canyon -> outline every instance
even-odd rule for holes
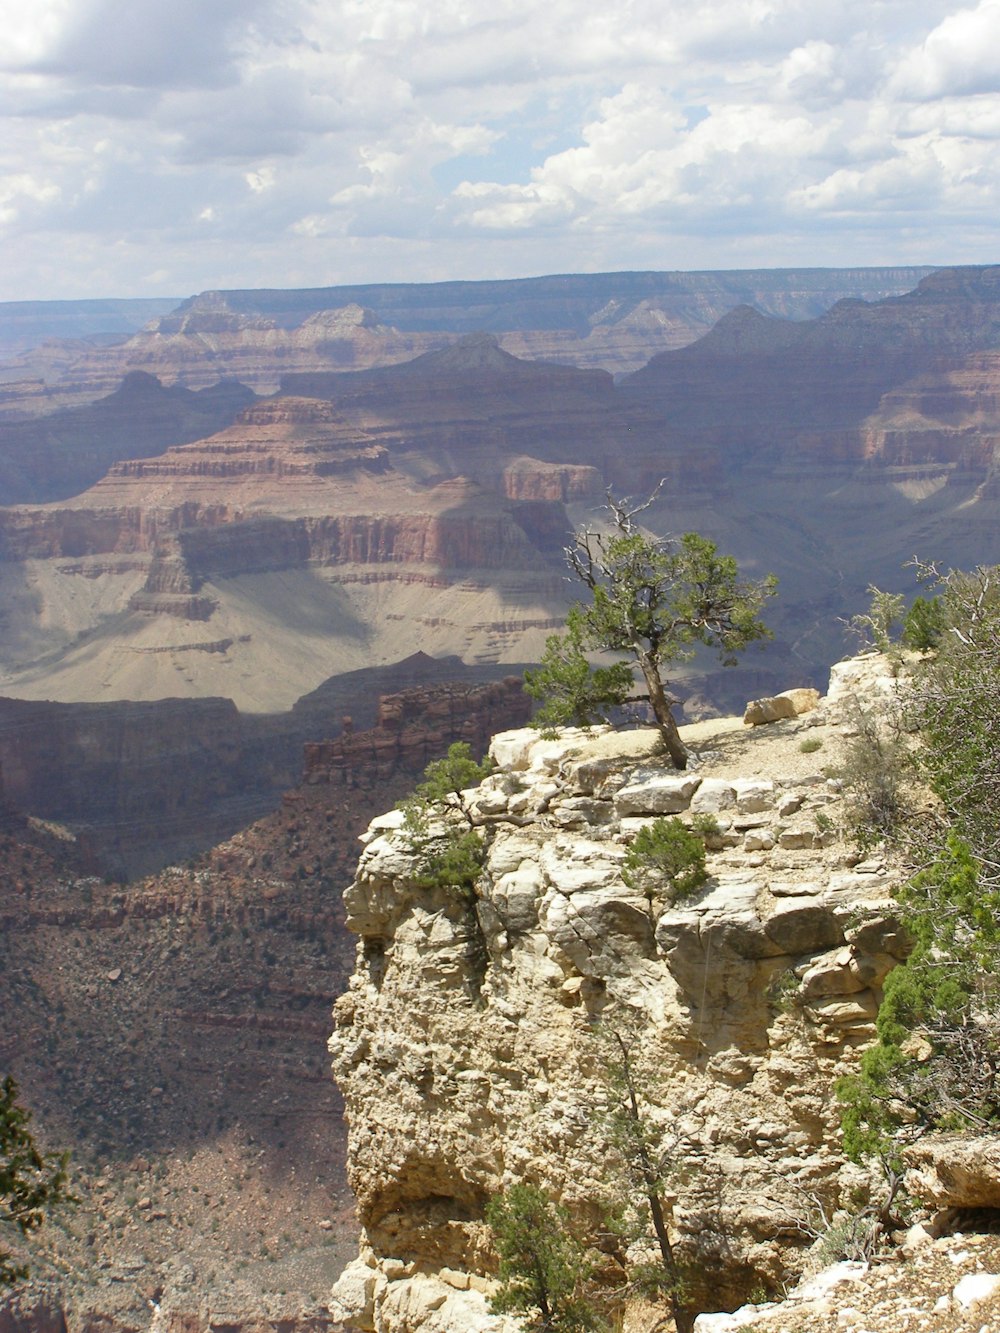
[[[2,1066],[14,1070],[44,1142],[73,1147],[73,1187],[79,1201],[26,1243],[34,1280],[0,1303],[0,1328],[102,1328],[117,1333],[148,1326],[154,1306],[173,1333],[228,1324],[247,1330],[280,1326],[296,1333],[315,1333],[330,1326],[326,1291],[350,1254],[357,1230],[345,1179],[342,1108],[325,1053],[332,1001],[345,985],[351,961],[340,896],[357,860],[357,836],[386,802],[409,792],[429,759],[459,739],[482,751],[494,731],[527,719],[527,702],[516,678],[480,686],[435,683],[374,697],[370,675],[364,685],[374,715],[371,726],[348,726],[339,739],[309,748],[303,770],[274,811],[184,863],[122,884],[91,873],[95,848],[64,825],[3,806],[0,833],[0,1013],[17,1016],[0,1037]]]
[[[0,303],[0,355],[9,359],[0,376],[0,413],[14,402],[30,413],[111,390],[128,371],[141,370],[196,388],[233,374],[260,392],[273,392],[283,371],[342,370],[401,362],[475,332],[496,332],[510,352],[532,358],[623,371],[641,367],[655,351],[688,343],[705,332],[727,311],[743,302],[788,319],[815,317],[843,297],[874,300],[911,289],[930,269],[900,266],[884,268],[570,274],[520,280],[362,285],[290,290],[207,291],[166,309],[164,302],[104,302]]]
[[[843,647],[840,624],[864,604],[867,586],[914,587],[901,566],[916,553],[958,566],[996,558],[994,457],[999,433],[996,384],[1000,338],[996,268],[930,273],[913,292],[872,302],[848,298],[812,319],[790,321],[740,305],[695,342],[655,354],[642,369],[617,380],[608,372],[515,357],[492,332],[473,332],[405,361],[362,369],[280,369],[278,391],[262,398],[229,381],[198,389],[164,385],[140,370],[99,401],[6,425],[10,504],[0,511],[0,691],[12,697],[68,703],[220,696],[250,715],[283,712],[328,678],[415,652],[457,656],[477,669],[535,661],[573,598],[561,555],[568,536],[580,524],[598,522],[605,488],[642,497],[666,479],[647,521],[657,531],[704,531],[751,573],[776,572],[783,592],[773,606],[774,641],[731,676],[702,659],[677,683],[689,717],[738,707],[746,696],[791,684],[815,684]],[[197,299],[167,320],[267,318],[281,325],[311,309],[320,293]],[[32,502],[60,451],[71,459],[58,494]],[[129,447],[148,405],[159,404],[159,424],[140,449]],[[69,478],[104,466],[103,475],[74,495]],[[543,289],[531,307],[538,320],[556,298]],[[215,430],[186,440],[213,413]],[[88,431],[101,447],[79,448]]]
[[[840,820],[840,795],[797,744],[818,737],[830,765],[845,723],[835,699],[766,735],[718,719],[779,688],[825,685],[869,584],[913,592],[904,562],[916,554],[961,567],[998,560],[996,457],[1000,428],[1000,268],[689,275],[599,275],[478,284],[201,294],[135,332],[74,326],[74,340],[18,349],[0,377],[0,800],[4,859],[2,1008],[19,1016],[3,1045],[49,1143],[75,1145],[82,1209],[40,1236],[28,1305],[0,1309],[0,1333],[67,1320],[71,1330],[145,1328],[153,1314],[174,1330],[330,1327],[327,1289],[355,1242],[349,1170],[366,1234],[362,1256],[338,1291],[343,1313],[394,1333],[482,1316],[491,1273],[480,1213],[486,1196],[525,1163],[586,1222],[598,1140],[583,1122],[599,1064],[579,1034],[596,1017],[630,1005],[675,1088],[656,1114],[678,1118],[682,1154],[709,1182],[677,1204],[677,1223],[691,1255],[721,1208],[735,1257],[712,1254],[727,1306],[789,1280],[806,1259],[778,1243],[738,1179],[791,1207],[797,1187],[835,1197],[852,1179],[832,1146],[835,1110],[820,1090],[869,1038],[879,982],[900,941],[851,934],[855,907],[888,900],[893,866],[855,863],[819,817]],[[728,790],[709,898],[650,923],[620,884],[621,837],[649,812],[624,810],[619,789],[648,785],[659,761],[646,738],[513,743],[477,800],[497,858],[484,912],[485,974],[473,923],[449,900],[422,900],[387,820],[375,821],[355,889],[356,839],[453,739],[483,751],[491,735],[527,721],[517,674],[539,656],[574,596],[561,553],[575,526],[601,524],[606,487],[641,497],[667,482],[643,519],[654,532],[704,531],[749,574],[778,573],[772,641],[731,670],[699,657],[672,681],[702,753],[704,792]],[[351,973],[346,914],[367,942],[340,1010],[336,1057],[346,1095],[379,1147],[382,1175],[346,1139],[323,1051],[329,1008]],[[774,1009],[771,980],[802,966],[795,1005]]]

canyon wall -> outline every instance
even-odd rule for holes
[[[421,658],[335,677],[285,715],[245,716],[226,698],[92,704],[65,704],[0,698],[0,792],[8,810],[63,825],[74,836],[79,854],[92,873],[134,877],[201,852],[273,809],[302,776],[304,745],[308,783],[328,781],[366,790],[400,774],[414,776],[454,740],[464,739],[481,753],[495,730],[526,719],[530,707],[518,677],[490,681],[499,671],[470,670],[458,661]]]
[[[25,348],[6,371],[0,402],[29,414],[48,411],[60,401],[85,400],[109,390],[130,370],[143,370],[198,389],[232,375],[261,392],[273,392],[282,371],[346,370],[402,362],[470,333],[493,331],[517,355],[621,372],[638,368],[658,350],[682,345],[702,335],[729,309],[746,302],[785,319],[813,318],[843,296],[874,300],[912,288],[928,268],[897,268],[769,270],[691,273],[662,272],[567,275],[507,281],[384,284],[295,290],[207,291],[182,302],[171,313],[151,302],[149,324],[130,338],[100,348],[76,341],[37,343],[39,339],[123,329],[140,314],[138,303],[121,303],[108,323],[109,312],[83,308],[94,303],[0,303],[0,352]]]
[[[231,378],[196,392],[179,386],[165,387],[158,379],[139,370],[113,378],[106,396],[93,403],[23,420],[3,419],[3,396],[0,390],[0,505],[44,502],[72,497],[98,481],[118,460],[142,458],[161,453],[170,446],[200,439],[228,426],[253,399],[253,392]]]
[[[489,1198],[519,1180],[540,1186],[568,1209],[574,1227],[600,1249],[602,1282],[621,1291],[634,1258],[609,1241],[601,1216],[628,1194],[604,1117],[617,1038],[630,1043],[655,1152],[667,1156],[671,1233],[690,1283],[687,1298],[695,1309],[734,1308],[754,1289],[780,1290],[803,1265],[804,1232],[793,1224],[814,1197],[832,1214],[864,1179],[840,1155],[834,1082],[871,1039],[882,979],[908,949],[891,906],[894,870],[880,858],[863,861],[844,839],[843,792],[822,770],[838,757],[847,699],[894,688],[885,665],[872,657],[836,669],[827,700],[797,719],[749,730],[736,720],[702,724],[686,733],[695,761],[684,775],[665,767],[654,733],[565,732],[552,741],[516,732],[495,738],[496,769],[469,798],[468,809],[489,850],[474,896],[419,884],[420,862],[390,815],[374,822],[346,903],[348,925],[359,937],[354,976],[337,1009],[332,1059],[350,1123],[348,1167],[362,1226],[361,1256],[334,1287],[333,1314],[377,1333],[510,1329],[515,1325],[486,1311],[496,1267],[482,1213]],[[621,878],[626,846],[654,816],[676,813],[683,820],[712,815],[707,885],[688,898],[646,897]]]
[[[995,267],[935,271],[913,292],[868,303],[853,298],[798,323],[739,306],[695,343],[662,352],[618,385],[607,371],[519,359],[480,326],[509,307],[536,334],[565,301],[571,327],[587,323],[584,281],[500,289],[466,321],[481,328],[403,363],[361,369],[270,358],[283,390],[202,440],[116,461],[89,491],[42,506],[18,506],[0,511],[0,588],[7,620],[0,650],[0,690],[20,698],[75,700],[219,695],[256,714],[283,709],[331,675],[419,650],[484,665],[537,660],[573,596],[562,554],[574,526],[599,523],[605,489],[641,498],[665,483],[643,518],[655,532],[704,532],[753,576],[775,572],[782,590],[769,612],[775,639],[745,664],[759,676],[755,691],[816,682],[843,647],[841,622],[866,605],[868,584],[912,593],[913,579],[902,567],[915,554],[957,567],[1000,558],[996,521],[1000,291]],[[317,293],[227,294],[198,297],[163,325],[158,337],[220,337],[250,321],[257,333],[287,330],[316,318]],[[691,712],[732,707],[736,685],[703,659],[678,686]],[[403,288],[385,296],[409,311],[414,335],[440,336],[438,324],[463,294],[448,288],[420,316]],[[383,326],[359,307],[337,327],[374,338]],[[729,299],[743,280],[707,276],[698,291]],[[623,275],[630,300],[652,301],[651,275]],[[175,394],[140,377],[123,386],[124,397]],[[627,319],[626,300],[609,297],[608,320]],[[829,291],[815,274],[796,291]]]
[[[354,951],[343,924],[342,889],[352,876],[360,834],[378,810],[409,793],[428,761],[462,738],[479,754],[494,729],[523,722],[528,705],[518,679],[474,685],[458,663],[416,660],[400,676],[425,681],[419,688],[393,692],[391,671],[360,673],[349,692],[333,681],[296,711],[304,729],[340,705],[342,736],[309,749],[304,777],[263,817],[189,861],[125,885],[87,873],[95,851],[80,829],[22,814],[0,792],[0,1011],[19,1015],[0,1035],[2,1067],[16,1075],[45,1144],[73,1149],[73,1184],[81,1203],[24,1242],[35,1280],[0,1302],[0,1331],[59,1326],[73,1333],[131,1333],[150,1324],[168,1333],[199,1333],[224,1326],[236,1333],[317,1333],[331,1325],[324,1294],[352,1252],[357,1229],[345,1181],[342,1106],[324,1059],[330,1005],[346,984]],[[94,814],[103,788],[118,796],[131,778],[131,821],[117,828],[122,843],[138,838],[156,818],[157,798],[148,761],[157,746],[179,756],[182,737],[170,743],[156,716],[180,731],[181,715],[147,707],[133,711],[131,735],[101,733],[99,713],[84,734],[78,715],[51,727],[53,768],[34,774],[37,798],[69,768],[77,785],[77,815]],[[213,824],[211,707],[208,700],[200,713],[203,746],[179,787],[168,769],[159,783],[159,807],[165,826],[189,800],[210,832]],[[30,729],[19,707],[18,744],[10,765],[15,793],[23,796]],[[89,810],[81,808],[87,785],[94,789]],[[122,765],[111,762],[115,739]]]

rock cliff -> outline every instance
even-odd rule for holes
[[[359,935],[356,970],[337,1010],[331,1048],[350,1127],[348,1167],[363,1230],[361,1256],[334,1287],[333,1313],[378,1333],[511,1328],[485,1308],[494,1269],[482,1213],[489,1196],[519,1180],[535,1182],[567,1206],[577,1226],[594,1238],[616,1185],[601,1109],[607,1100],[605,1033],[626,1032],[643,1053],[649,1118],[670,1158],[671,1230],[693,1277],[692,1299],[702,1309],[735,1308],[752,1289],[778,1290],[803,1265],[801,1220],[814,1198],[834,1212],[858,1177],[838,1152],[838,1110],[830,1088],[872,1036],[880,984],[908,947],[892,911],[892,866],[858,859],[844,840],[841,784],[822,770],[837,758],[846,698],[883,669],[868,659],[834,669],[829,696],[809,713],[749,731],[735,720],[701,724],[687,733],[697,759],[685,775],[664,767],[654,734],[564,732],[555,741],[520,731],[494,739],[495,770],[469,798],[469,809],[489,848],[473,904],[447,889],[417,888],[418,865],[393,816],[374,821],[346,905],[348,926]],[[647,899],[621,879],[625,849],[638,828],[662,814],[713,816],[707,886],[678,903]],[[621,1285],[623,1255],[607,1253],[608,1283]]]
[[[12,696],[66,701],[218,694],[255,713],[283,709],[334,673],[399,659],[398,645],[441,655],[457,651],[478,663],[519,662],[537,656],[566,604],[558,555],[571,527],[563,502],[593,491],[597,474],[584,466],[549,467],[515,455],[508,496],[498,482],[492,493],[455,470],[397,464],[378,437],[347,419],[335,403],[283,395],[245,409],[234,424],[201,441],[168,449],[156,457],[120,461],[90,490],[58,504],[0,510],[0,572],[9,627],[0,655],[8,668],[0,688]],[[504,455],[493,448],[491,468],[503,472]]]
[[[515,355],[619,372],[637,369],[658,351],[692,342],[733,306],[746,302],[781,318],[813,318],[844,296],[872,300],[910,289],[928,269],[897,267],[868,269],[819,269],[700,273],[661,272],[564,275],[508,281],[379,284],[315,289],[208,291],[184,301],[167,314],[160,303],[149,303],[149,325],[102,348],[81,340],[37,344],[41,337],[130,327],[119,318],[112,325],[82,303],[62,303],[75,310],[40,309],[0,303],[0,349],[36,345],[18,357],[7,372],[0,400],[27,412],[50,411],[56,403],[91,398],[114,387],[123,374],[140,369],[196,389],[233,375],[262,393],[276,389],[280,373],[359,369],[404,361],[470,333],[493,331]]]

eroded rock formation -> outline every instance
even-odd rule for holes
[[[73,834],[81,862],[93,873],[133,877],[201,852],[273,809],[301,776],[304,745],[308,784],[329,783],[367,791],[402,774],[415,777],[454,740],[466,740],[481,754],[495,731],[527,720],[529,705],[519,678],[489,679],[498,672],[470,670],[456,659],[433,659],[419,654],[389,666],[334,677],[286,713],[263,717],[242,715],[228,698],[70,704],[0,698],[0,828],[5,812],[57,822]]]
[[[928,269],[899,267],[875,269],[820,269],[703,273],[655,272],[557,276],[508,281],[390,284],[310,289],[203,292],[165,314],[162,303],[149,302],[147,327],[104,348],[82,341],[37,343],[44,336],[136,328],[135,315],[120,309],[109,324],[107,311],[80,310],[85,303],[62,303],[75,309],[25,308],[26,303],[0,304],[0,349],[24,347],[0,392],[0,412],[7,403],[25,412],[50,411],[56,402],[92,398],[111,389],[128,370],[144,370],[193,387],[205,387],[221,376],[235,376],[263,393],[273,391],[282,372],[356,369],[404,361],[470,333],[493,331],[515,355],[621,372],[639,368],[658,350],[685,345],[707,331],[720,316],[743,301],[782,318],[812,318],[846,295],[871,301],[910,289]]]
[[[833,1208],[853,1179],[837,1148],[838,1111],[831,1085],[872,1037],[881,981],[908,949],[892,907],[893,870],[880,861],[860,862],[837,833],[843,822],[840,783],[824,777],[820,762],[836,755],[841,700],[858,682],[835,674],[829,697],[802,717],[744,731],[741,722],[704,724],[689,735],[697,763],[684,775],[665,767],[651,733],[564,733],[552,741],[522,731],[495,738],[496,771],[469,797],[469,808],[490,849],[473,904],[451,890],[417,888],[418,862],[391,816],[374,822],[346,903],[348,924],[360,937],[350,990],[338,1003],[331,1048],[350,1123],[349,1171],[363,1229],[362,1253],[335,1288],[333,1312],[380,1333],[508,1328],[485,1310],[493,1266],[482,1211],[489,1196],[519,1180],[540,1185],[568,1207],[578,1227],[593,1237],[617,1185],[601,1109],[607,1102],[605,1033],[627,1032],[645,1061],[648,1116],[671,1160],[672,1230],[693,1274],[692,1300],[702,1309],[734,1308],[753,1287],[778,1288],[800,1263],[789,1225],[814,1194]],[[622,881],[624,850],[637,829],[665,813],[714,816],[707,887],[680,903],[650,900]],[[822,743],[821,755],[800,750],[803,734]]]

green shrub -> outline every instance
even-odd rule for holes
[[[705,840],[717,837],[721,834],[722,830],[717,817],[709,812],[697,812],[691,818],[690,827],[693,833]]]
[[[524,691],[541,704],[532,720],[532,725],[547,730],[569,725],[587,726],[608,720],[608,711],[624,703],[633,688],[632,667],[624,661],[605,666],[593,666],[585,654],[582,615],[580,607],[573,607],[567,617],[567,634],[549,636],[539,667],[525,671]]]
[[[845,748],[843,765],[839,771],[847,796],[847,824],[858,848],[863,853],[868,853],[880,844],[898,842],[913,808],[912,785],[909,780],[912,766],[903,731],[903,720],[896,706],[887,705],[878,709],[855,707],[852,722],[855,733]]]
[[[445,758],[431,762],[425,770],[424,779],[400,805],[405,815],[400,831],[419,860],[414,882],[421,888],[445,888],[468,901],[475,897],[474,888],[485,861],[486,849],[479,831],[475,828],[463,793],[483,780],[490,770],[490,760],[473,761],[469,744],[459,742],[451,745]],[[465,828],[454,822],[456,814],[465,820]]]
[[[420,863],[413,882],[422,889],[445,888],[461,897],[474,898],[474,889],[485,862],[486,848],[477,830],[453,826],[436,836],[430,836],[420,844]]]
[[[707,879],[705,846],[702,837],[690,830],[677,817],[661,817],[640,829],[626,853],[622,875],[627,886],[641,891],[650,903],[661,896],[670,904],[696,891]]]
[[[526,1316],[525,1328],[553,1333],[582,1333],[599,1327],[599,1321],[590,1303],[583,1297],[582,1288],[590,1272],[584,1248],[569,1232],[566,1210],[553,1203],[544,1192],[532,1184],[519,1183],[488,1203],[485,1214],[499,1259],[499,1286],[490,1300],[490,1310],[498,1315],[510,1313]]]
[[[940,642],[946,627],[946,616],[941,597],[927,599],[922,596],[917,596],[905,617],[903,624],[902,641],[906,646],[916,650],[925,651],[936,648]]]
[[[891,646],[893,633],[903,620],[905,600],[901,594],[887,593],[871,583],[867,589],[870,599],[868,612],[854,615],[847,624],[848,630],[857,637],[860,648],[874,647],[880,652],[888,652]]]
[[[820,750],[823,746],[823,741],[818,737],[808,737],[801,741],[799,747],[800,752],[804,754],[814,753]]]

